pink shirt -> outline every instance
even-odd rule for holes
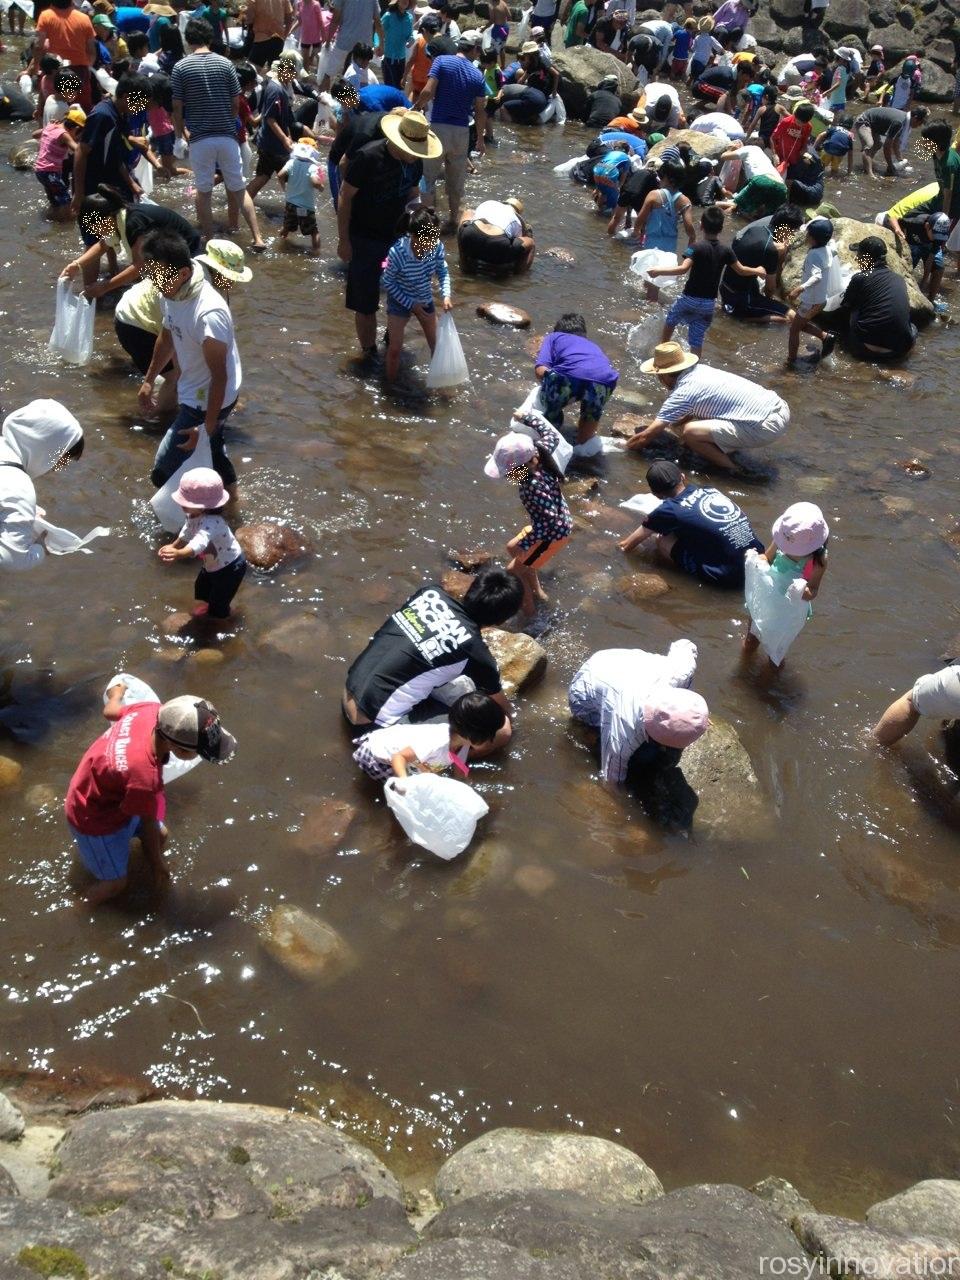
[[[147,114],[150,132],[153,137],[161,137],[174,131],[174,125],[170,114],[161,106],[155,104],[148,107]]]
[[[39,142],[38,154],[35,164],[35,170],[39,172],[53,172],[60,173],[67,158],[68,148],[64,140],[64,128],[62,122],[53,122],[43,128]]]
[[[320,44],[326,40],[330,13],[325,12],[319,0],[303,0],[299,6],[300,38],[301,44],[312,45]]]

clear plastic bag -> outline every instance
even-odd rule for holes
[[[633,254],[630,263],[630,270],[646,283],[665,291],[675,292],[682,286],[684,277],[680,276],[661,276],[650,278],[648,273],[651,268],[674,267],[678,265],[677,255],[660,249],[642,249]]]
[[[48,343],[48,349],[68,363],[82,365],[88,362],[92,354],[94,333],[95,303],[85,297],[74,288],[74,281],[61,277],[57,282],[55,323]]]
[[[558,125],[562,125],[566,123],[567,119],[567,113],[564,102],[558,92],[554,98],[555,105],[554,120]]]
[[[785,595],[768,561],[754,550],[749,550],[745,559],[745,604],[751,619],[751,628],[772,662],[778,667],[806,622],[810,612],[809,603],[801,598],[807,584],[800,578],[794,579]]]
[[[179,532],[186,518],[184,512],[173,499],[173,494],[177,489],[183,476],[190,470],[200,467],[212,468],[212,459],[209,435],[201,423],[198,442],[193,452],[188,456],[180,467],[152,497],[149,502],[162,527],[167,531],[173,533]]]
[[[402,778],[389,778],[384,785],[385,800],[409,839],[444,860],[450,861],[466,849],[473,837],[477,823],[489,811],[486,803],[468,784],[426,772]]]
[[[426,380],[427,387],[434,389],[455,387],[469,380],[470,376],[460,340],[452,316],[446,311],[439,316],[436,345]]]
[[[622,508],[643,516],[649,515],[661,505],[662,500],[651,493],[639,493],[623,501],[618,505]]]
[[[589,159],[589,157],[585,155],[574,157],[553,167],[553,173],[559,176],[570,176],[578,164]]]
[[[82,537],[66,529],[52,525],[43,518],[37,517],[34,521],[34,532],[45,534],[44,547],[48,554],[60,556],[80,552],[84,554],[93,554],[87,544],[96,538],[110,535],[111,531],[109,527],[97,526]]]
[[[144,199],[149,199],[154,189],[154,169],[145,155],[139,161],[133,173],[135,181],[140,185]]]

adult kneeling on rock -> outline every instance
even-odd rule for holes
[[[868,360],[896,358],[907,354],[916,342],[917,330],[911,321],[906,282],[887,265],[887,246],[879,236],[868,236],[850,247],[858,254],[861,269],[851,279],[844,294],[842,306],[850,308],[848,342],[852,354]]]
[[[503,692],[498,667],[480,632],[484,626],[500,626],[519,610],[524,590],[519,579],[502,568],[492,568],[478,575],[460,603],[437,585],[427,585],[414,594],[379,629],[348,671],[342,702],[344,716],[357,733],[368,731],[371,725],[386,726],[405,720],[418,723],[448,713],[448,702],[472,688],[491,697],[510,717],[511,707]],[[511,737],[510,718],[483,753],[503,748]],[[455,680],[458,684],[448,691],[442,689]]]
[[[524,205],[518,198],[510,197],[505,201],[485,200],[474,209],[465,210],[458,229],[458,247],[461,270],[474,274],[480,266],[493,271],[511,271],[519,273],[530,268],[535,255],[535,242],[529,226],[523,219]]]
[[[697,648],[689,639],[674,641],[665,657],[638,649],[610,649],[597,652],[582,665],[571,682],[568,698],[572,715],[600,733],[601,774],[606,783],[624,783],[631,766],[645,768],[677,764],[683,749],[698,739],[709,726],[708,707],[703,697],[689,689],[696,669]]]
[[[705,365],[675,342],[664,342],[655,348],[653,357],[641,365],[641,372],[656,374],[669,393],[653,421],[628,440],[627,448],[634,449],[644,448],[670,427],[683,444],[720,469],[736,473],[741,469],[728,455],[736,450],[761,448],[773,444],[785,430],[790,420],[789,406],[779,395],[743,377]]]

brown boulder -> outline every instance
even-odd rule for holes
[[[529,327],[531,323],[531,318],[528,313],[519,308],[506,304],[495,302],[488,302],[477,305],[477,314],[486,319],[492,323],[520,329]]]
[[[279,566],[284,566],[308,554],[311,549],[309,544],[303,536],[287,526],[272,521],[263,521],[241,526],[235,532],[237,539],[249,564],[253,567],[264,570],[271,570]]]
[[[335,929],[323,921],[298,907],[284,904],[273,909],[260,931],[260,940],[266,951],[294,977],[331,982],[356,966],[357,959],[352,949]]]
[[[481,548],[470,548],[462,550],[451,550],[448,555],[454,566],[464,572],[473,573],[490,564],[495,558],[493,553]]]
[[[669,592],[672,588],[663,576],[658,573],[643,572],[627,574],[618,579],[616,585],[618,592],[633,603],[638,604],[657,598]]]
[[[514,633],[491,627],[483,630],[483,638],[497,664],[503,685],[504,694],[510,699],[543,676],[547,664],[546,650],[533,638],[523,633]]]
[[[356,808],[348,802],[331,798],[325,798],[307,803],[301,827],[293,836],[292,843],[295,848],[303,852],[314,854],[327,854],[338,850],[348,829],[356,814]]]
[[[649,154],[650,158],[656,158],[669,146],[675,146],[683,143],[687,144],[696,155],[711,160],[717,160],[730,146],[730,140],[725,136],[688,129],[671,130],[668,137],[651,148]]]
[[[475,575],[454,569],[446,569],[441,576],[441,586],[444,591],[458,601],[462,601],[475,579]]]
[[[0,756],[0,791],[19,787],[22,774],[22,767],[17,761],[5,756]]]
[[[286,618],[264,635],[260,643],[276,652],[292,659],[303,658],[319,660],[323,655],[323,646],[328,637],[328,626],[314,613],[308,612]]]

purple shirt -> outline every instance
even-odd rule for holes
[[[714,15],[715,27],[725,29],[745,29],[749,24],[751,16],[750,11],[741,0],[727,0],[717,10]]]
[[[553,332],[546,335],[535,361],[536,366],[546,366],[561,375],[613,387],[617,384],[619,375],[599,346],[580,335]]]
[[[431,123],[467,127],[473,111],[474,103],[478,98],[486,98],[487,90],[484,76],[475,65],[466,59],[457,55],[442,55],[434,59],[428,77],[437,81],[437,87],[431,114]]]

